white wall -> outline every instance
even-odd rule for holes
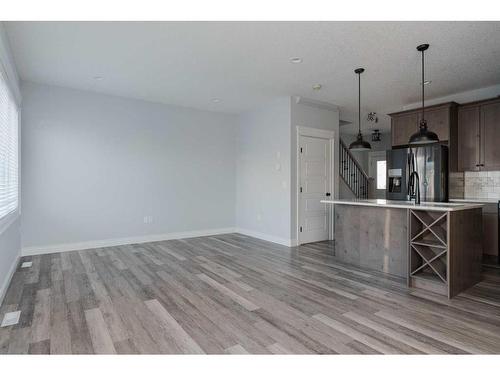
[[[216,230],[234,227],[235,218],[236,142],[236,116],[193,110],[69,89],[23,82],[21,91],[23,96],[22,205],[23,214],[21,223],[23,252],[32,253],[38,250],[64,250],[70,248],[82,248],[132,237],[134,241],[181,232]],[[143,216],[153,216],[153,223],[144,224]]]
[[[19,229],[20,223],[19,216],[19,212],[15,212],[0,220],[0,305],[2,301],[12,275],[16,268],[20,254],[20,236]],[[19,104],[21,100],[19,88],[19,79],[13,62],[9,44],[2,24],[0,21],[0,69],[3,69],[11,89]]]
[[[291,212],[290,199],[290,139],[290,97],[276,99],[264,107],[251,111],[240,116],[238,130],[238,153],[236,195],[236,224],[240,232],[287,245],[290,245],[290,216]]]
[[[297,126],[331,130],[335,133],[335,138],[336,148],[333,155],[338,155],[339,129],[339,111],[333,106],[329,108],[312,105],[296,103],[296,98],[291,98],[291,151],[292,149],[291,158],[291,218],[290,225],[292,242],[297,241],[297,191],[296,187],[297,175],[297,152],[296,154],[297,136],[296,128]],[[338,159],[334,160],[334,186],[333,197],[339,197],[339,184]]]

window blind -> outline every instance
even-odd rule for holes
[[[0,220],[10,213],[16,210],[18,206],[18,111],[17,106],[3,73],[0,68]]]

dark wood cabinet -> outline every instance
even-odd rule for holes
[[[440,141],[449,146],[449,159],[450,171],[458,172],[487,170],[494,171],[500,171],[500,97],[485,100],[459,105],[455,101],[427,107],[424,114],[429,129],[437,134]],[[392,148],[407,146],[409,137],[418,130],[421,115],[421,108],[389,114],[391,120]]]
[[[465,171],[500,170],[500,149],[499,145],[500,135],[500,98],[495,99],[471,103],[460,106],[458,113],[458,119],[456,139],[452,144],[456,144],[455,148],[451,150],[452,155],[456,155],[457,161],[457,170],[461,172]]]
[[[425,118],[427,122],[428,129],[436,133],[440,141],[449,141],[450,117],[450,112],[449,108],[445,107],[438,107],[440,108],[426,110],[424,114]],[[422,115],[419,111],[417,124],[421,124],[420,123]]]
[[[456,127],[456,119],[457,103],[451,102],[427,107],[424,114],[429,129],[437,134],[441,142],[447,142]],[[408,145],[409,137],[419,129],[419,124],[422,117],[421,108],[389,114],[391,118],[392,146],[395,147]]]
[[[418,130],[418,117],[417,113],[410,113],[408,114],[403,114],[392,117],[391,122],[392,146],[400,146],[408,144],[409,137]]]
[[[485,104],[480,107],[481,137],[481,145],[480,149],[481,153],[481,168],[484,170],[500,170],[500,100],[492,103]]]
[[[465,106],[458,109],[457,143],[456,144],[457,150],[456,154],[458,163],[457,162],[458,172],[479,170],[480,166],[480,147],[480,106]]]

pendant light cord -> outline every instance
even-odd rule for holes
[[[358,128],[359,134],[361,134],[360,125],[361,122],[360,121],[361,116],[360,115],[360,104],[361,96],[360,79],[361,73],[358,73]]]
[[[424,51],[422,51],[422,116],[421,123],[424,123],[425,121],[424,114],[425,96],[424,71]]]

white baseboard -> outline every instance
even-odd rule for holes
[[[4,298],[7,292],[8,286],[9,288],[10,283],[19,263],[20,257],[21,256],[17,256],[10,269],[6,276],[5,280],[3,280],[3,282],[0,288],[0,306],[2,305],[3,301]]]
[[[267,241],[290,247],[298,246],[297,245],[297,240],[293,240],[279,237],[270,235],[263,233],[245,229],[243,228],[237,228],[236,227],[235,232],[243,234],[248,236],[253,237]]]
[[[221,228],[170,233],[135,237],[120,238],[72,243],[58,244],[46,246],[37,246],[23,247],[21,251],[22,256],[36,255],[62,252],[79,250],[83,250],[123,245],[144,243],[151,242],[178,239],[198,237],[223,234],[232,233],[236,232],[235,228],[229,227],[231,228]]]

